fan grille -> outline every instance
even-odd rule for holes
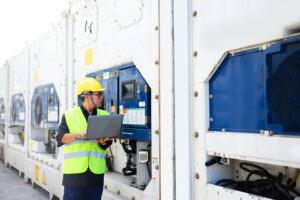
[[[283,52],[276,54],[271,55],[269,70],[268,93],[268,98],[270,106],[269,123],[273,124],[280,123],[283,127],[285,131],[300,132],[300,42],[292,45],[283,47]]]
[[[35,121],[36,125],[39,125],[40,124],[42,120],[42,116],[43,110],[42,100],[40,96],[39,95],[36,99],[35,104],[35,108],[34,112],[35,116]]]

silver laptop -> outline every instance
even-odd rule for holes
[[[121,133],[121,129],[124,116],[125,115],[104,115],[100,116],[95,115],[88,117],[88,123],[87,132],[85,137],[79,137],[75,139],[83,140],[81,139],[88,140],[95,139],[108,138],[112,138],[119,137]]]

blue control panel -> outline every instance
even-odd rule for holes
[[[124,114],[124,117],[121,138],[131,139],[135,140],[146,141],[151,141],[151,90],[149,86],[146,82],[141,74],[134,64],[135,63],[129,63],[92,73],[87,75],[89,77],[93,77],[100,82],[101,86],[106,89],[104,92],[104,100],[102,109],[106,110],[112,114]]]
[[[55,88],[53,84],[47,84],[47,85],[36,87],[34,91],[31,104],[32,107],[31,112],[31,126],[37,128],[57,128],[59,124],[59,98]]]

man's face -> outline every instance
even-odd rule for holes
[[[99,107],[102,105],[103,100],[103,96],[102,92],[93,92],[91,95],[91,97],[93,100],[96,106]],[[90,98],[90,95],[85,95],[85,100],[83,101],[89,104],[86,104],[90,107],[94,107],[94,106]]]
[[[101,92],[93,92],[91,96],[92,96],[93,100],[97,107],[100,107],[102,105],[103,99],[103,93]]]

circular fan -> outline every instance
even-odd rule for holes
[[[300,70],[300,51],[296,51],[291,55],[285,58],[281,64],[277,68],[272,77],[270,77],[269,97],[269,101],[277,117],[286,130],[296,132],[300,132]]]
[[[10,119],[12,119],[12,123],[15,123],[16,121],[17,109],[16,102],[13,102],[11,113],[12,114],[12,118]]]
[[[38,126],[41,123],[42,119],[43,109],[42,100],[40,96],[39,95],[36,99],[34,107],[35,122]]]

